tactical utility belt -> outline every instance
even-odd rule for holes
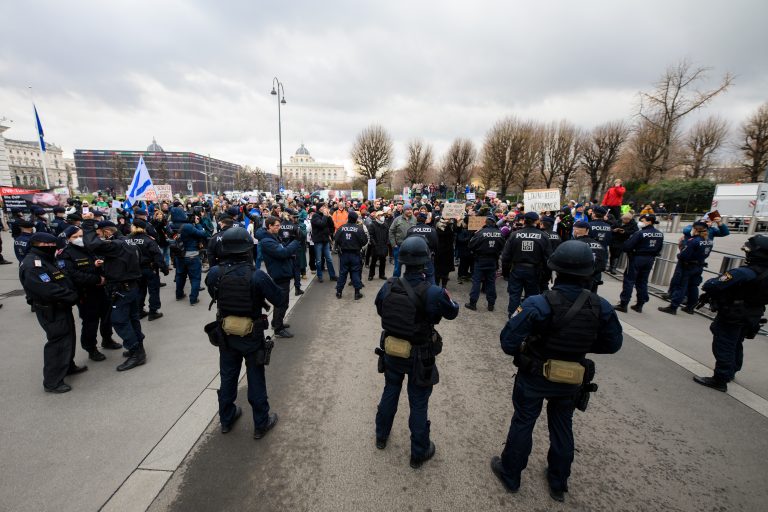
[[[128,291],[132,289],[137,287],[138,285],[137,281],[132,280],[130,281],[125,281],[114,283],[109,284],[109,287],[114,290],[121,291]]]
[[[581,385],[584,381],[585,367],[579,362],[575,362],[550,359],[545,361],[520,353],[515,358],[515,364],[523,370],[535,375],[540,375],[550,382],[577,385]]]
[[[443,346],[442,337],[436,330],[433,330],[431,338],[427,343],[414,344],[407,340],[390,335],[386,335],[386,333],[382,331],[383,345],[383,353],[392,357],[397,357],[406,359],[419,353],[423,356],[429,355],[434,356],[439,355],[442,351]]]
[[[386,336],[384,340],[384,350],[387,355],[406,359],[410,357],[413,346],[409,341],[392,336]]]
[[[234,335],[244,337],[248,336],[253,332],[254,327],[264,329],[268,328],[268,323],[264,315],[257,321],[250,317],[229,315],[222,318],[221,327],[224,332],[229,335]]]

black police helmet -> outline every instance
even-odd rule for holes
[[[768,236],[761,235],[757,235],[749,238],[742,249],[744,250],[746,255],[745,257],[747,264],[768,264]]]
[[[232,255],[246,253],[253,250],[253,240],[250,234],[243,228],[238,226],[226,230],[222,235],[222,255]]]
[[[399,260],[401,264],[408,265],[413,265],[417,266],[426,264],[430,259],[430,253],[429,248],[425,240],[419,236],[413,236],[408,238],[401,244],[399,252]]]
[[[594,274],[594,257],[592,251],[588,245],[582,242],[574,240],[570,240],[565,242],[561,243],[549,259],[547,264],[550,269],[559,273],[585,277]]]

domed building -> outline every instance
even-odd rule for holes
[[[147,152],[164,152],[163,148],[159,145],[157,143],[155,137],[153,137],[152,144],[147,147]]]
[[[283,167],[283,176],[288,188],[319,188],[336,183],[346,182],[347,178],[345,169],[343,165],[319,162],[317,163],[303,143],[302,143],[295,153]]]

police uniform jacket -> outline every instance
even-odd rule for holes
[[[74,284],[58,266],[52,258],[38,248],[32,247],[22,262],[19,269],[19,277],[27,297],[32,300],[33,304],[39,304],[47,306],[70,307],[77,303],[79,297]]]
[[[546,333],[551,323],[552,317],[552,309],[544,295],[535,295],[525,299],[518,311],[510,318],[500,334],[501,348],[506,354],[516,356],[519,352],[523,342],[532,335],[541,335]],[[598,297],[600,305],[598,333],[596,339],[588,353],[613,354],[621,348],[623,339],[621,326],[613,308],[607,300]],[[553,290],[560,292],[571,302],[575,301],[579,295],[584,289],[580,286],[572,284],[563,284],[556,281]],[[546,359],[552,356],[544,351],[538,355]]]
[[[612,225],[602,220],[596,220],[589,223],[589,236],[601,244],[606,251],[611,244],[612,234]]]
[[[727,322],[754,327],[754,332],[748,337],[753,338],[759,327],[759,321],[765,311],[765,305],[768,300],[768,279],[762,276],[768,269],[756,266],[742,266],[726,272],[718,277],[707,280],[702,287],[703,291],[712,295],[718,308],[717,318]]]
[[[118,235],[109,240],[101,240],[96,233],[93,218],[82,221],[83,236],[85,247],[95,255],[101,257],[104,261],[103,270],[105,278],[108,284],[126,282],[134,282],[141,278],[140,257],[137,249],[133,246],[128,244]]]
[[[655,257],[660,253],[663,247],[664,238],[664,234],[652,226],[647,226],[632,235],[624,244],[622,250],[634,256],[650,256]]]
[[[224,232],[231,227],[225,227],[209,239],[207,250],[207,255],[210,267],[218,265],[222,257],[221,253],[223,248],[222,237]]]
[[[346,223],[339,227],[334,236],[335,245],[340,248],[342,252],[359,252],[368,244],[368,237],[362,225],[355,223]]]
[[[699,236],[694,236],[686,241],[684,246],[677,257],[680,262],[691,265],[704,266],[705,262],[712,250],[713,246],[713,241],[709,239],[705,239]]]
[[[290,244],[293,240],[297,240],[302,244],[304,241],[304,235],[299,226],[299,225],[289,220],[281,220],[280,227],[280,231],[278,232],[278,236],[282,244],[286,246]]]
[[[607,261],[607,257],[606,250],[600,242],[587,235],[576,237],[575,239],[588,245],[593,253],[595,265],[595,274],[602,272],[605,268]]]
[[[101,271],[95,265],[95,258],[88,250],[70,243],[61,251],[57,262],[59,267],[63,269],[66,274],[73,282],[82,296],[90,288],[95,288],[101,284]]]
[[[486,225],[475,233],[470,240],[468,245],[469,249],[478,261],[485,260],[489,260],[496,264],[500,255],[504,248],[505,244],[504,238],[500,230],[495,226],[490,226]]]
[[[433,226],[420,222],[408,228],[406,234],[405,239],[414,236],[420,236],[426,241],[432,255],[436,254],[438,243],[438,238],[436,230]]]
[[[125,242],[137,248],[140,256],[140,266],[143,268],[160,269],[163,273],[167,273],[168,271],[162,251],[157,243],[149,234],[141,232],[134,232],[129,237],[124,238]]]
[[[14,253],[20,264],[23,261],[29,250],[31,246],[29,241],[33,234],[33,233],[20,232],[14,239]]]
[[[68,225],[65,218],[56,216],[53,220],[51,224],[53,233],[55,236],[59,236],[64,230]]]
[[[43,218],[38,218],[35,222],[35,232],[39,233],[44,232],[53,234],[53,230],[50,227],[47,221]]]
[[[535,227],[529,226],[511,233],[507,240],[502,253],[502,269],[506,275],[511,266],[531,267],[529,268],[540,269],[544,267],[552,251],[547,235],[541,230]]]

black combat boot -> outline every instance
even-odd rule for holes
[[[476,303],[472,302],[471,302],[464,304],[465,308],[475,311],[477,310]]]
[[[694,376],[693,380],[697,383],[710,388],[723,392],[727,392],[727,382],[726,382],[714,377],[706,377]]]
[[[266,434],[269,431],[275,426],[278,421],[278,415],[275,413],[269,413],[267,425],[263,428],[259,429],[255,429],[253,436],[254,439],[262,439]]]
[[[101,347],[105,349],[112,350],[116,350],[122,348],[122,344],[116,342],[110,338],[111,339],[102,339]]]
[[[676,314],[677,309],[670,305],[668,306],[662,307],[658,307],[659,311],[673,315],[677,315]]]
[[[627,304],[622,302],[613,306],[615,311],[627,313]]]
[[[685,306],[687,307],[682,308],[682,311],[690,315],[692,315],[696,312],[695,311],[694,307],[690,306]]]
[[[106,359],[106,356],[97,349],[95,347],[93,350],[89,351],[89,359],[93,361],[102,361]]]
[[[143,347],[143,344],[139,344],[137,348],[129,352],[128,358],[121,364],[117,367],[117,371],[121,372],[129,370],[141,365],[145,364],[146,360],[146,353]]]
[[[410,464],[411,468],[416,469],[420,468],[423,464],[425,462],[432,458],[435,454],[435,446],[434,442],[430,441],[430,445],[428,450],[426,454],[420,457],[411,456],[410,460]]]
[[[150,312],[148,316],[148,321],[152,321],[163,317],[163,313],[159,312]]]
[[[629,307],[634,311],[635,311],[639,313],[642,313],[643,305],[643,303],[637,303]]]
[[[360,291],[361,290],[355,290],[354,299],[354,300],[358,300],[364,297]]]

